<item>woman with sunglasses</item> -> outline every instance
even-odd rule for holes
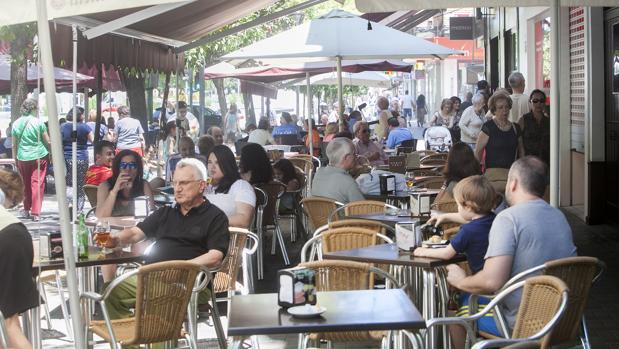
[[[152,191],[147,181],[143,180],[143,168],[142,159],[136,152],[126,149],[119,152],[116,156],[112,165],[112,177],[99,185],[97,195],[97,205],[95,215],[100,218],[102,217],[121,216],[133,216],[135,211],[133,198],[145,195],[149,197],[151,209],[154,205]]]
[[[206,190],[206,198],[225,213],[229,221],[229,226],[233,227],[248,228],[252,222],[256,198],[254,189],[250,183],[242,179],[237,166],[235,157],[230,148],[224,145],[217,145],[211,151],[208,158],[208,186]]]
[[[531,92],[529,100],[531,111],[520,118],[518,122],[522,131],[523,142],[525,155],[533,155],[538,157],[547,164],[549,164],[550,130],[550,118],[546,113],[545,106],[546,96],[544,92],[538,89],[536,89]]]

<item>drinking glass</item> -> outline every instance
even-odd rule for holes
[[[100,247],[102,252],[107,254],[112,252],[114,250],[105,247],[111,237],[111,231],[110,227],[109,222],[98,222],[96,228],[95,227],[94,241],[97,246]]]
[[[415,178],[415,176],[413,172],[406,172],[405,175],[406,184],[408,191],[412,191],[414,186]]]

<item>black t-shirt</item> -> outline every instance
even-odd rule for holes
[[[516,160],[518,148],[518,141],[521,134],[520,129],[518,124],[513,123],[511,128],[506,131],[500,130],[493,120],[489,120],[483,124],[481,131],[485,133],[489,137],[488,142],[485,148],[486,152],[485,164],[485,168],[504,168],[509,169],[514,161]]]
[[[144,232],[147,238],[154,239],[156,242],[146,258],[146,263],[152,263],[171,260],[188,260],[204,254],[213,249],[221,251],[225,256],[229,243],[228,219],[222,211],[207,200],[200,205],[193,208],[185,215],[182,214],[178,205],[174,207],[165,206],[157,210],[136,226]]]
[[[39,300],[39,296],[37,288],[32,278],[33,248],[32,238],[23,223],[15,223],[7,226],[0,231],[0,309],[5,317],[10,317],[16,314],[24,312],[29,309],[38,306]]]

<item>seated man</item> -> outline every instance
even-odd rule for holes
[[[207,131],[207,135],[209,135],[214,138],[215,144],[216,145],[220,145],[224,143],[224,139],[223,132],[221,128],[216,126],[211,126]]]
[[[167,162],[165,171],[166,175],[166,182],[172,181],[173,177],[177,164],[181,159],[188,158],[195,158],[201,161],[206,165],[206,156],[195,154],[195,145],[192,139],[188,136],[184,136],[179,139],[179,153],[173,155],[169,157]]]
[[[526,270],[552,260],[576,255],[576,248],[573,242],[571,228],[562,212],[546,203],[542,198],[546,188],[546,166],[538,157],[526,156],[513,163],[509,172],[505,193],[510,208],[505,209],[496,216],[489,234],[489,242],[483,269],[471,276],[467,276],[464,270],[453,264],[448,266],[448,283],[465,292],[477,294],[491,294],[501,289],[510,278]],[[515,293],[506,298],[499,305],[506,318],[509,327],[513,329],[521,297],[521,293]],[[461,339],[455,340],[456,348],[464,346],[463,330]],[[497,326],[491,334],[500,335]]]
[[[178,164],[174,184],[176,205],[163,207],[154,212],[135,227],[129,228],[122,231],[116,236],[109,240],[108,247],[115,247],[120,244],[130,243],[134,244],[146,239],[153,239],[155,243],[146,257],[146,263],[152,263],[173,260],[186,260],[210,268],[220,265],[227,251],[229,243],[228,220],[225,214],[202,196],[206,186],[207,173],[204,164],[198,160],[189,158],[181,160]],[[112,320],[132,316],[131,308],[135,306],[136,278],[130,278],[114,289],[106,303],[107,310]],[[199,299],[200,304],[208,301],[208,292],[201,292]]]
[[[288,135],[294,135],[299,137],[299,130],[298,126],[294,122],[292,116],[287,112],[282,112],[280,120],[280,126],[275,127],[272,134],[273,138],[277,140],[278,137]]]
[[[353,141],[356,150],[356,154],[365,157],[369,160],[371,165],[384,165],[388,159],[387,155],[385,154],[380,145],[370,139],[370,130],[366,121],[359,121],[355,123],[354,128],[355,139]]]
[[[102,140],[95,143],[94,147],[95,163],[88,168],[85,177],[85,184],[98,185],[107,180],[112,176],[112,163],[114,159],[115,151],[114,143],[106,140]]]
[[[356,161],[355,149],[352,141],[346,138],[334,138],[328,145],[326,149],[326,154],[329,160],[329,166],[318,168],[312,183],[312,195],[317,196],[326,197],[345,204],[354,201],[360,201],[365,199],[356,182],[348,172],[355,167]]]
[[[413,136],[411,132],[406,128],[400,126],[400,121],[395,117],[391,117],[393,118],[388,119],[389,130],[389,134],[387,140],[386,146],[391,149],[398,147],[404,141],[413,140]]]

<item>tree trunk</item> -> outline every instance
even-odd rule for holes
[[[145,79],[143,73],[137,73],[137,75],[129,74],[121,69],[121,77],[126,87],[126,91],[129,102],[130,112],[132,117],[137,119],[141,122],[143,129],[147,132],[148,128],[147,109],[145,85]],[[148,140],[148,136],[144,138]],[[151,144],[147,144],[147,146]]]
[[[11,95],[10,99],[11,105],[11,123],[21,116],[21,105],[26,98],[28,93],[27,84],[27,64],[26,49],[30,39],[24,35],[20,36],[18,34],[13,42],[12,40],[10,49],[11,57],[10,71],[11,81],[10,85]],[[16,147],[12,147],[13,158],[16,158]]]
[[[247,127],[247,125],[253,124],[257,126],[256,118],[254,108],[252,96],[252,94],[248,93],[243,93],[243,99],[246,115],[246,120],[245,127]]]
[[[222,122],[228,110],[227,105],[226,98],[224,88],[224,80],[222,79],[214,79],[210,81],[212,81],[215,87],[217,92],[218,100],[219,105],[222,118]]]

